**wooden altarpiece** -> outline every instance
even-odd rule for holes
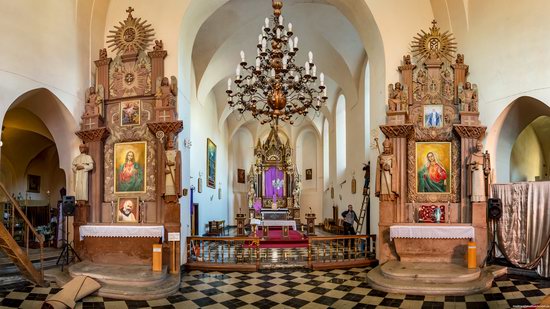
[[[412,42],[412,61],[410,55],[404,56],[402,65],[398,67],[401,77],[401,81],[389,87],[386,124],[379,126],[391,148],[391,169],[387,172],[391,177],[390,183],[385,184],[384,177],[379,177],[377,185],[386,189],[378,190],[380,201],[379,234],[380,262],[403,258],[396,250],[394,241],[390,239],[390,226],[404,224],[421,224],[425,212],[430,209],[440,208],[445,217],[441,217],[440,226],[448,225],[473,226],[475,230],[475,239],[477,243],[477,263],[481,264],[486,256],[487,240],[486,202],[472,203],[469,198],[467,189],[468,159],[475,150],[476,143],[484,134],[487,127],[480,125],[478,108],[477,87],[467,82],[468,66],[464,62],[464,54],[455,54],[456,48],[452,35],[447,32],[441,33],[434,20],[433,25],[427,33],[423,31]],[[444,241],[431,240],[419,247],[409,249],[426,252],[447,251],[452,256],[448,261],[464,258],[466,246],[460,244],[460,250],[456,251],[456,244],[446,245]],[[445,168],[446,179],[443,186],[431,187],[423,181],[424,173],[423,166],[435,158],[436,162]]]
[[[300,222],[300,206],[298,200],[301,192],[300,177],[295,168],[292,158],[292,149],[288,141],[283,144],[275,127],[272,127],[269,136],[263,144],[259,139],[254,150],[255,162],[251,167],[248,177],[248,185],[250,189],[248,193],[249,207],[249,218],[262,218],[262,212],[269,212],[275,210],[286,211],[290,220],[296,220],[298,225]],[[286,220],[286,218],[276,218],[278,219]]]
[[[95,61],[96,71],[95,85],[88,91],[80,131],[75,133],[89,148],[89,153],[95,163],[95,168],[90,172],[89,202],[79,201],[75,221],[75,247],[80,256],[95,262],[129,264],[150,264],[152,257],[152,245],[163,241],[163,265],[169,265],[170,272],[179,274],[179,243],[168,245],[168,233],[180,233],[180,206],[178,200],[181,190],[180,154],[174,147],[176,137],[183,128],[183,122],[177,120],[176,103],[177,90],[175,76],[170,80],[164,76],[164,60],[167,55],[161,40],[155,40],[151,51],[149,48],[153,40],[154,30],[147,21],[132,16],[133,9],[129,7],[127,18],[114,27],[107,39],[108,48],[112,49],[114,59],[108,56],[106,47],[99,51],[99,59]],[[159,227],[164,235],[153,237],[138,237],[131,235],[112,237],[81,237],[79,228],[86,225],[106,229],[113,226],[127,226],[139,231],[140,227]],[[123,200],[135,201],[132,220],[125,220],[119,212]],[[135,174],[126,173],[131,164]]]

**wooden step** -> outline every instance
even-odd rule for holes
[[[447,263],[408,262],[393,261],[389,261],[381,266],[381,271],[385,278],[408,281],[421,281],[431,283],[452,283],[473,281],[479,278],[481,274],[481,270],[479,268],[473,269],[469,269],[462,265]]]

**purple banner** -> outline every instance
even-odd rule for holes
[[[275,167],[270,167],[265,173],[265,198],[272,198],[275,200],[279,197],[283,197],[284,180],[284,176],[283,171]],[[277,188],[276,186],[277,182],[281,186]]]

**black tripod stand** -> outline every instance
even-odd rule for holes
[[[496,260],[496,256],[495,258],[496,253],[496,249],[497,245],[496,238],[497,233],[496,232],[497,224],[497,220],[493,219],[490,219],[491,226],[493,231],[492,236],[490,247],[486,257],[486,263],[484,264],[493,264]]]
[[[61,264],[61,271],[63,271],[64,265],[68,265],[73,262],[75,258],[81,261],[81,259],[76,252],[72,246],[69,241],[68,216],[64,216],[64,225],[63,227],[65,231],[64,236],[62,240],[63,244],[61,253],[58,258],[56,264],[57,265]]]

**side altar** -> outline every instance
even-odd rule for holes
[[[77,208],[75,219],[75,248],[81,257],[92,262],[119,264],[151,265],[154,244],[162,246],[163,265],[168,266],[168,272],[179,275],[180,264],[179,241],[168,242],[168,234],[179,235],[181,230],[179,197],[181,192],[181,174],[180,153],[176,148],[177,134],[183,130],[183,122],[177,120],[177,79],[164,76],[164,60],[168,53],[164,48],[162,40],[154,40],[154,30],[148,22],[132,15],[133,9],[128,7],[127,18],[114,27],[107,39],[110,54],[105,47],[99,50],[99,57],[95,62],[95,80],[86,94],[80,130],[75,134],[82,140],[81,155],[72,162],[77,181],[75,185]]]
[[[369,274],[369,282],[381,290],[394,292],[398,291],[414,294],[427,293],[420,290],[412,292],[406,289],[405,284],[391,280],[400,274],[394,272],[399,269],[415,269],[430,273],[432,265],[447,265],[454,271],[432,281],[453,284],[453,278],[474,268],[478,269],[474,277],[468,276],[479,290],[463,290],[458,286],[447,294],[462,295],[480,291],[490,287],[491,275],[485,276],[478,270],[483,267],[487,251],[487,239],[486,200],[490,176],[490,155],[483,151],[482,141],[486,128],[479,122],[478,97],[478,87],[467,80],[469,67],[464,61],[464,55],[456,53],[456,44],[451,33],[441,31],[434,20],[431,29],[417,34],[412,43],[412,55],[405,55],[399,69],[401,81],[389,85],[386,118],[386,123],[379,126],[385,137],[377,163],[376,184],[376,195],[380,201],[379,236],[379,260],[381,264],[391,263],[392,267],[379,267]],[[469,248],[475,248],[476,262],[467,267],[465,257]],[[421,288],[436,294],[437,287],[429,288],[430,282]],[[378,137],[374,142],[379,148]],[[475,246],[469,245],[474,240]]]
[[[272,127],[269,136],[263,144],[259,139],[254,151],[255,162],[251,167],[247,177],[249,190],[247,194],[248,198],[249,218],[260,218],[277,216],[278,220],[295,220],[298,225],[300,224],[300,205],[301,183],[300,176],[292,160],[292,150],[288,141],[283,144],[275,127]]]

